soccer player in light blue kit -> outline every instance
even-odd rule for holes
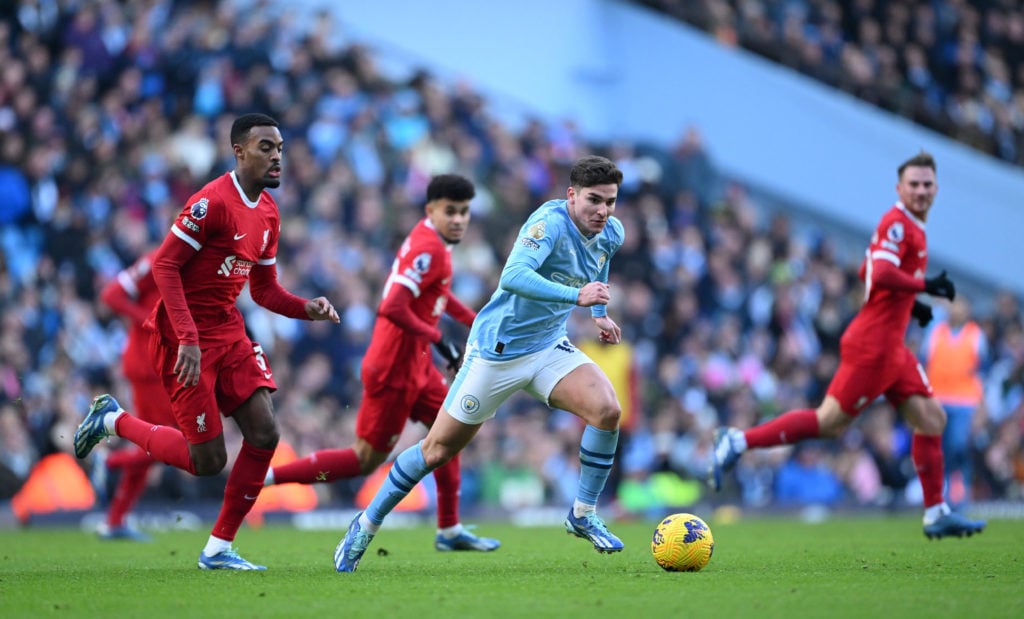
[[[355,517],[333,555],[338,572],[353,572],[387,514],[429,473],[449,460],[470,442],[484,421],[494,416],[498,406],[515,392],[523,389],[551,406],[570,411],[587,423],[580,446],[581,477],[576,499],[564,523],[568,532],[591,542],[599,553],[621,552],[624,543],[609,531],[596,512],[596,503],[610,472],[618,439],[621,408],[612,385],[600,368],[568,340],[566,322],[575,306],[589,307],[601,341],[613,344],[620,342],[621,330],[605,311],[610,298],[608,283],[609,261],[625,240],[622,222],[612,216],[623,174],[608,158],[592,156],[579,159],[571,168],[567,199],[547,201],[523,225],[502,273],[498,288],[472,324],[465,358],[435,422],[424,439],[398,455],[384,483],[366,510]]]

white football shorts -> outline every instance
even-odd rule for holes
[[[472,344],[467,351],[463,364],[456,376],[444,402],[444,409],[457,420],[470,425],[479,425],[494,416],[498,407],[517,390],[524,390],[547,404],[551,393],[559,381],[579,366],[594,362],[565,337],[554,343],[547,349],[506,361],[493,361],[479,357],[479,348]]]

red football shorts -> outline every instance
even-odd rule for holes
[[[130,334],[122,359],[123,374],[132,386],[133,400],[130,412],[138,418],[153,424],[177,427],[170,400],[162,382],[153,368],[148,349],[149,339],[144,332],[133,330]],[[144,334],[140,338],[139,333]]]
[[[449,388],[444,377],[432,364],[427,368],[428,378],[422,387],[402,389],[387,385],[364,390],[361,404],[357,415],[356,435],[370,444],[374,450],[381,452],[390,452],[399,438],[408,420],[416,421],[428,426],[434,422]]]
[[[855,416],[880,395],[884,395],[891,404],[897,408],[912,395],[931,397],[932,391],[923,368],[911,352],[906,346],[901,346],[886,357],[867,360],[842,354],[838,369],[829,386],[827,393],[836,398],[845,413]]]
[[[152,424],[174,427],[178,427],[173,411],[171,401],[163,384],[160,380],[155,378],[151,380],[130,380],[133,391],[133,406],[130,412],[139,418]]]
[[[150,340],[150,352],[154,365],[170,398],[175,420],[190,444],[198,444],[217,438],[223,431],[221,415],[229,416],[262,386],[274,391],[276,387],[268,361],[259,345],[244,337],[232,344],[201,349],[201,371],[198,385],[187,387],[177,381],[177,377],[173,370],[178,357],[178,345],[165,342],[157,333]]]

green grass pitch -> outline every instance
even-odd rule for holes
[[[504,547],[493,553],[439,553],[432,548],[433,528],[383,529],[355,574],[336,574],[331,554],[343,531],[300,531],[287,527],[243,528],[235,542],[245,558],[270,566],[267,572],[202,572],[195,561],[207,532],[157,532],[153,543],[104,542],[75,529],[0,530],[0,618],[91,617],[191,618],[196,617],[380,617],[539,618],[754,617],[901,617],[1024,617],[1024,521],[995,520],[983,534],[967,539],[925,540],[917,517],[879,517],[806,524],[794,519],[746,519],[727,524],[708,519],[717,544],[710,564],[700,573],[664,573],[650,557],[649,544],[655,522],[614,523],[611,528],[627,543],[624,553],[600,556],[583,540],[566,535],[559,527],[520,528],[491,522],[480,526],[479,533],[500,538]]]

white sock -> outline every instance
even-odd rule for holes
[[[359,515],[359,523],[361,527],[370,533],[375,535],[380,529],[380,525],[375,524],[370,521],[364,512]]]
[[[272,468],[268,468],[265,478],[264,482],[264,486],[269,486],[274,485],[275,481],[274,476],[274,472]]]
[[[231,542],[226,540],[221,539],[211,535],[202,553],[208,557],[212,557],[222,552],[231,548]]]
[[[575,499],[573,506],[573,511],[574,517],[579,518],[583,516],[588,513],[596,512],[596,505],[591,505],[583,503],[578,499]]]
[[[439,528],[437,533],[448,539],[453,539],[457,537],[464,531],[464,527],[460,522],[450,527]]]
[[[115,426],[117,420],[122,415],[127,413],[122,410],[113,412],[104,414],[103,423],[104,427],[107,433],[112,436],[116,435]]]
[[[944,515],[951,513],[951,510],[946,501],[938,504],[925,508],[923,522],[926,526],[932,524],[939,518]]]

